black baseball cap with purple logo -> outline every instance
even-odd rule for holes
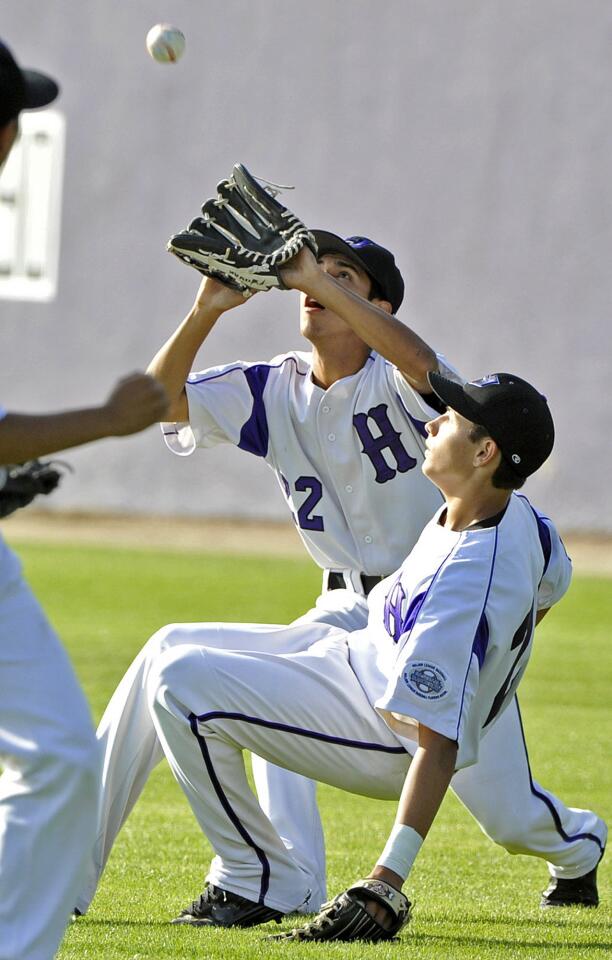
[[[394,255],[384,247],[363,236],[354,236],[344,239],[330,232],[321,230],[312,230],[318,249],[319,256],[330,253],[338,253],[355,262],[376,282],[385,300],[389,301],[395,314],[403,301],[405,286],[402,276],[395,262]]]
[[[504,458],[520,478],[525,479],[539,468],[551,453],[554,443],[554,424],[546,398],[528,382],[515,375],[504,373],[491,374],[463,385],[432,372],[428,376],[431,387],[442,402],[470,421],[484,427],[497,444]]]
[[[55,100],[59,92],[59,86],[52,78],[38,71],[20,68],[16,62],[9,48],[0,39],[0,127],[3,127],[16,118],[22,110],[33,109],[46,106]]]

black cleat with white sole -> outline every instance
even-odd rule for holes
[[[247,927],[265,923],[273,920],[278,923],[284,915],[282,912],[252,901],[232,892],[224,890],[212,884],[208,884],[199,898],[195,901],[171,922],[177,924],[196,926]]]
[[[576,906],[589,907],[593,908],[599,906],[599,900],[596,877],[597,873],[597,866],[593,870],[579,878],[567,879],[551,877],[551,882],[542,895],[540,906],[544,908]]]

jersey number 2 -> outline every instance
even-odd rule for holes
[[[318,479],[313,477],[301,476],[295,481],[295,489],[299,492],[309,491],[309,494],[297,511],[297,519],[299,527],[304,530],[323,531],[324,527],[323,517],[319,515],[314,515],[313,510],[322,498],[322,484]]]

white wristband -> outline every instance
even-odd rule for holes
[[[377,865],[383,866],[397,874],[405,880],[410,872],[415,859],[423,843],[423,838],[412,827],[402,824],[395,824],[383,851],[377,861]]]

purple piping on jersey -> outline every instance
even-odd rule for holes
[[[238,444],[239,448],[260,457],[265,457],[268,451],[269,431],[267,416],[263,400],[263,393],[271,370],[270,366],[261,364],[245,369],[244,374],[253,399],[253,408],[249,418],[242,427]]]
[[[412,415],[407,408],[405,403],[401,395],[398,391],[395,391],[397,397],[407,416],[419,434],[426,439],[427,435],[427,432],[425,428],[426,421],[419,420]],[[434,411],[434,416],[430,419],[436,419],[434,418],[440,415]],[[391,365],[387,360],[387,365]]]
[[[270,864],[263,850],[257,845],[241,822],[231,805],[218,780],[205,739],[199,732],[197,727],[198,719],[195,714],[191,713],[189,719],[191,729],[198,742],[210,780],[221,804],[228,817],[248,846],[253,849],[262,866],[262,873],[258,903],[263,905],[265,896],[269,888],[270,870]]]
[[[485,611],[491,586],[497,549],[498,539],[498,527],[496,524],[495,529],[495,538],[489,579],[482,610],[469,658],[462,691],[461,702],[458,717],[456,738],[458,741],[460,724],[462,713],[466,687],[471,665],[472,656],[476,654],[479,664],[480,669],[486,653],[486,645],[488,645],[489,634],[488,625],[486,622]],[[483,619],[486,625],[486,636],[481,626]],[[486,644],[482,650],[482,645],[486,639]],[[479,654],[482,653],[482,663]]]
[[[421,595],[421,601],[413,619],[409,629],[405,636],[403,642],[399,643],[397,654],[399,657],[399,652],[403,649],[409,638],[412,630],[422,607],[430,592],[440,572],[456,548],[457,544],[455,544],[441,563],[433,576],[427,589],[423,595]]]
[[[218,373],[204,376],[196,380],[188,380],[186,386],[192,385],[210,381],[223,377],[237,370],[246,371],[251,367],[240,364],[235,365],[237,366],[230,367]],[[294,362],[296,369],[296,374],[300,376],[307,376],[309,370],[302,372],[298,367],[298,361],[296,357],[288,356],[283,359],[279,364],[253,364],[252,366],[262,367],[267,366],[270,370],[279,368],[287,362]]]
[[[605,848],[601,840],[594,834],[585,832],[572,835],[567,834],[562,825],[560,816],[553,803],[550,797],[536,788],[533,780],[520,709],[517,696],[514,697],[518,716],[530,784],[531,793],[546,805],[551,815],[556,830],[564,842],[570,843],[585,839],[594,842],[600,849],[602,856]]]
[[[237,365],[224,370],[218,373],[202,377],[196,380],[188,380],[188,386],[208,382],[225,376],[237,370],[243,371],[253,398],[253,408],[249,418],[242,427],[238,444],[239,448],[260,457],[265,457],[268,451],[269,431],[266,412],[263,402],[263,392],[271,370],[280,368],[287,362],[294,362],[297,376],[306,376],[308,371],[303,372],[299,370],[297,358],[290,356],[284,358],[279,364],[254,364],[250,366]]]
[[[482,669],[489,640],[489,626],[483,610],[476,632],[474,642],[472,648],[472,652],[476,655],[480,669]]]
[[[396,392],[396,395],[407,416],[419,434],[426,439],[427,435],[427,432],[425,428],[425,423],[429,421],[422,421],[414,417],[407,408],[400,394]]]
[[[411,602],[406,613],[402,626],[401,633],[406,633],[411,630],[418,616],[423,603],[427,594],[427,591],[416,595]]]
[[[401,395],[398,391],[395,391],[397,397],[407,416],[419,434],[425,438],[427,436],[427,432],[425,428],[425,423],[429,421],[422,421],[412,416],[412,415],[408,410]],[[385,361],[386,366],[395,366],[388,361]],[[433,419],[440,415],[434,411],[434,417],[430,418]]]
[[[268,721],[239,713],[226,711],[212,711],[195,718],[200,722],[204,723],[211,720],[220,719],[238,720],[243,722],[293,734],[299,736],[324,742],[356,749],[362,749],[368,751],[392,754],[402,754],[406,752],[404,746],[388,747],[382,744],[365,741],[357,741],[309,730],[295,726],[272,721]]]
[[[546,572],[550,561],[552,549],[552,543],[551,534],[547,524],[545,523],[545,519],[538,514],[525,495],[516,494],[520,499],[526,502],[533,514],[536,521],[538,534],[544,558],[544,565],[542,578]]]

